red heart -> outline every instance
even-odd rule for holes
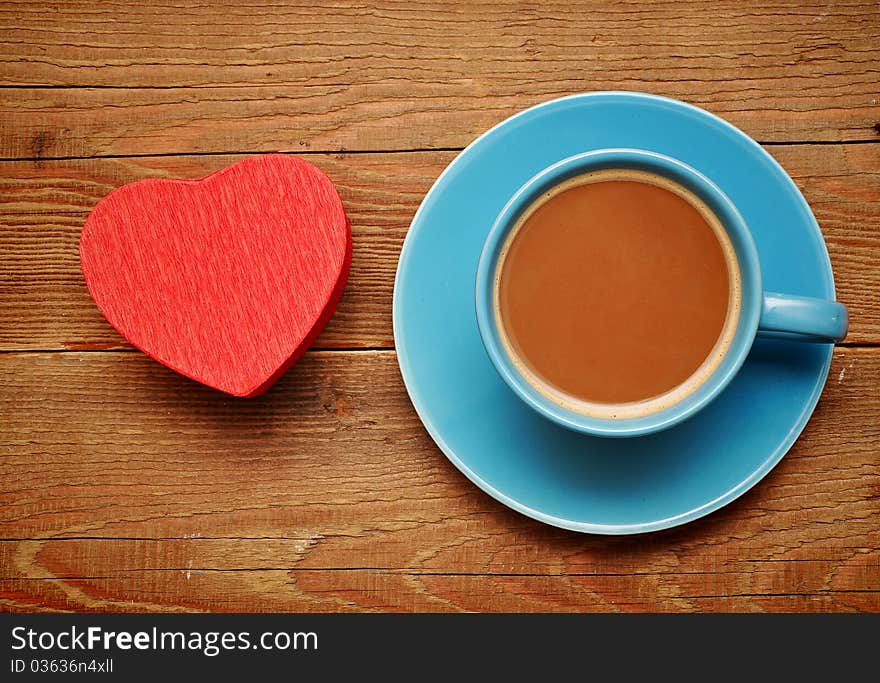
[[[342,203],[331,181],[317,167],[293,156],[276,154],[248,158],[198,180],[147,179],[120,187],[99,202],[86,221],[80,241],[80,259],[86,283],[97,306],[111,324],[135,346],[163,364],[199,382],[237,396],[255,396],[267,390],[310,345],[331,316],[345,286],[351,257],[351,233]]]

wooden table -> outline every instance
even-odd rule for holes
[[[0,503],[0,607],[6,610],[446,611],[607,610],[880,611],[880,7],[874,2],[691,0],[684,2],[507,3],[427,2],[334,3],[322,11],[307,3],[84,2],[0,2]],[[458,151],[486,128],[527,106],[561,95],[599,89],[643,90],[681,98],[723,116],[760,141],[792,175],[812,206],[828,243],[840,298],[851,308],[851,334],[838,349],[820,406],[797,444],[767,478],[731,506],[683,528],[630,538],[591,537],[550,528],[511,511],[471,486],[430,440],[406,398],[391,338],[391,294],[398,254],[413,213],[432,182]],[[145,177],[200,177],[248,154],[280,150],[306,155],[336,182],[351,218],[355,242],[351,279],[337,314],[314,347],[266,396],[237,401],[184,379],[128,347],[93,306],[80,275],[76,241],[86,216],[99,198],[122,183]]]

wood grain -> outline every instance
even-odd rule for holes
[[[600,538],[553,529],[514,513],[477,490],[446,460],[424,432],[404,393],[393,352],[311,352],[262,399],[235,401],[186,380],[137,353],[0,353],[0,409],[7,434],[0,445],[0,603],[5,609],[148,610],[708,610],[880,610],[880,467],[875,454],[880,435],[880,405],[876,392],[880,355],[873,349],[837,349],[824,397],[807,429],[780,465],[748,494],[721,511],[680,529],[631,538]]]
[[[722,115],[761,141],[876,140],[880,111],[877,84],[880,73],[880,12],[876,3],[778,2],[694,0],[679,2],[474,3],[463,0],[438,3],[385,2],[323,5],[319,17],[308,2],[265,5],[233,2],[190,5],[169,2],[129,3],[120,1],[102,3],[70,2],[53,8],[48,28],[45,6],[24,1],[3,3],[0,14],[4,29],[0,44],[0,84],[19,86],[0,90],[0,158],[31,158],[160,153],[317,150],[397,150],[464,146],[486,128],[528,105],[573,92],[609,89],[648,91],[684,99]]]
[[[147,177],[199,177],[233,162],[238,156],[178,156],[142,158],[0,163],[0,344],[0,349],[103,349],[124,347],[124,342],[103,319],[88,296],[79,267],[76,243],[88,212],[101,197],[120,184]],[[349,284],[337,312],[316,344],[323,348],[392,347],[391,296],[400,248],[414,212],[432,182],[454,157],[452,152],[421,153],[311,155],[307,158],[325,171],[338,187],[353,227],[354,247]],[[788,145],[768,148],[794,178],[814,210],[827,241],[834,270],[839,299],[851,307],[850,343],[880,343],[880,262],[880,145]]]

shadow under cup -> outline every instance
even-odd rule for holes
[[[563,426],[583,432],[603,436],[635,436],[665,429],[696,413],[722,391],[741,367],[755,339],[761,314],[763,295],[758,254],[750,232],[733,204],[714,183],[694,169],[673,158],[647,151],[628,149],[607,149],[575,155],[543,170],[516,192],[499,214],[486,239],[477,271],[476,292],[477,319],[484,346],[499,374],[517,395],[539,413]],[[536,377],[514,351],[500,320],[497,297],[501,268],[515,232],[534,208],[563,186],[576,186],[591,180],[578,180],[595,173],[597,183],[612,171],[630,173],[636,181],[644,173],[658,180],[657,184],[680,195],[701,211],[708,224],[717,232],[730,272],[730,300],[724,327],[715,346],[697,370],[681,384],[658,396],[630,403],[610,404],[593,403],[571,396]]]

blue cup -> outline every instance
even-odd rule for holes
[[[500,211],[485,241],[478,266],[476,281],[476,310],[479,329],[487,353],[501,377],[522,400],[540,414],[561,425],[588,434],[618,437],[642,435],[666,429],[697,413],[723,390],[742,366],[758,334],[778,336],[790,341],[830,343],[844,339],[849,320],[845,306],[835,301],[763,291],[759,256],[749,228],[729,198],[706,176],[678,160],[657,153],[633,149],[605,149],[575,155],[544,169],[523,185]],[[734,289],[736,315],[730,314],[715,350],[697,372],[683,384],[661,396],[631,404],[591,404],[566,395],[538,381],[505,342],[497,307],[499,262],[512,231],[523,215],[538,199],[561,184],[586,174],[613,169],[650,173],[677,184],[700,200],[717,219],[730,265],[740,274]]]

